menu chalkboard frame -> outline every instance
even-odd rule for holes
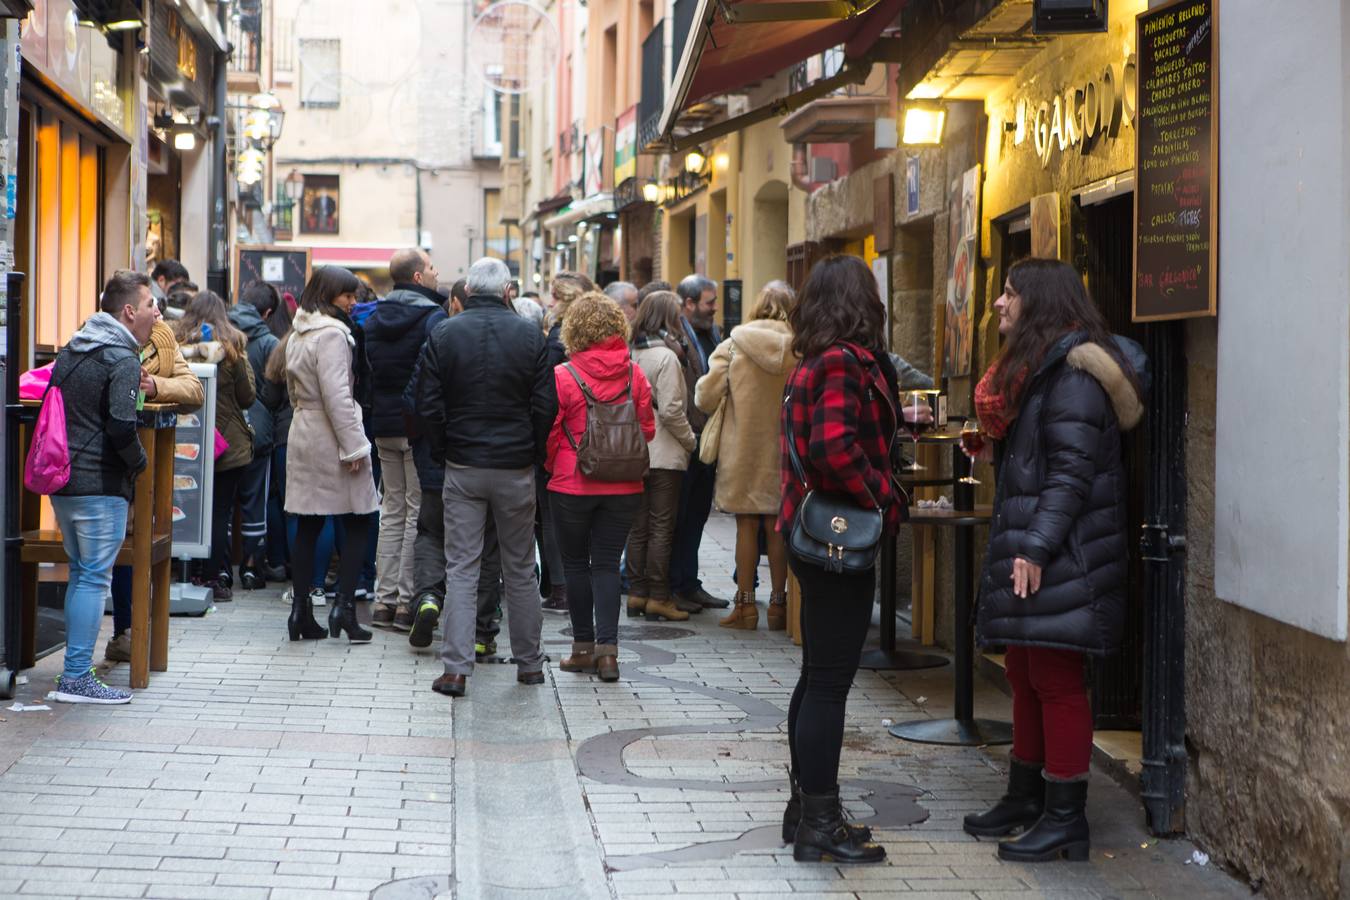
[[[248,285],[240,283],[243,275],[242,262],[245,256],[249,254],[274,255],[292,257],[303,257],[304,282],[307,283],[312,273],[312,248],[300,246],[254,244],[237,244],[235,250],[232,277],[233,282],[232,289],[235,300],[240,296],[240,290]],[[277,285],[282,293],[294,286]],[[291,291],[298,301],[300,295],[300,291]]]
[[[1149,9],[1136,17],[1137,99],[1135,130],[1134,267],[1132,283],[1132,322],[1169,321],[1217,316],[1218,295],[1219,207],[1219,38],[1220,0],[1173,0]],[[1208,169],[1209,206],[1208,303],[1206,307],[1193,307],[1155,315],[1140,315],[1138,303],[1140,216],[1140,198],[1145,196],[1149,182],[1141,166],[1142,158],[1145,149],[1143,137],[1146,104],[1143,89],[1145,77],[1145,26],[1155,18],[1201,2],[1208,2],[1210,6],[1210,30],[1209,79],[1210,89],[1208,126],[1210,139]]]

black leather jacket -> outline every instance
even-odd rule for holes
[[[1143,417],[1143,399],[1116,356],[1076,333],[1060,342],[1029,380],[1009,434],[997,445],[997,488],[987,556],[981,582],[976,632],[980,645],[1005,644],[1060,648],[1104,656],[1119,649],[1125,616],[1129,529],[1126,517],[1127,479],[1122,460],[1121,434],[1137,425]],[[1015,597],[1011,580],[1014,560],[1020,556],[1043,568],[1040,590],[1026,598]],[[1143,389],[1147,384],[1147,357],[1136,343],[1117,337],[1117,347]]]
[[[432,460],[468,467],[498,469],[520,469],[542,462],[557,403],[545,336],[533,324],[506,307],[499,297],[471,296],[462,313],[435,326],[428,340],[417,387],[417,412],[426,425]]]

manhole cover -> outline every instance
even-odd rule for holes
[[[649,625],[627,626],[621,625],[618,630],[619,638],[623,641],[655,641],[672,640],[690,636],[695,633],[690,630],[676,627],[659,625]],[[563,635],[571,637],[573,633],[572,627],[561,630]]]

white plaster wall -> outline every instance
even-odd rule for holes
[[[180,236],[179,259],[201,286],[205,286],[209,263],[211,176],[211,141],[198,141],[194,150],[181,152],[181,171]]]
[[[1220,598],[1326,637],[1345,640],[1347,627],[1347,520],[1350,432],[1350,12],[1343,0],[1299,0],[1297,15],[1287,3],[1226,3],[1220,9],[1220,261],[1215,510],[1215,586]]]

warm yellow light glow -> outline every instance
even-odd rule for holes
[[[684,165],[686,172],[693,174],[701,172],[707,161],[705,157],[697,151],[691,151],[685,158]]]
[[[127,19],[107,23],[104,27],[107,31],[113,32],[120,31],[135,30],[143,27],[143,22],[138,19]]]
[[[718,153],[714,158],[714,163],[717,170],[724,171],[728,169],[730,163],[729,154],[722,152],[724,153]]]
[[[654,182],[649,182],[643,186],[643,197],[646,202],[651,203],[656,203],[660,200],[661,191],[660,186]]]
[[[262,152],[254,148],[249,148],[239,153],[238,158],[238,162],[241,167],[251,167],[256,166],[261,167],[264,160],[264,156]]]
[[[263,109],[249,114],[245,121],[243,132],[248,138],[255,140],[263,140],[271,134],[270,114]]]
[[[251,186],[261,180],[261,171],[255,170],[242,170],[236,174],[238,182],[246,186]]]
[[[945,121],[945,110],[921,107],[910,107],[905,110],[902,134],[902,142],[907,145],[935,145],[941,143]]]
[[[195,147],[195,135],[191,132],[179,132],[174,135],[174,148],[181,151],[192,151]]]
[[[911,89],[906,98],[912,100],[935,99],[939,98],[942,93],[942,89],[936,84],[929,82],[922,82]]]
[[[280,102],[276,96],[269,92],[264,92],[250,96],[249,101],[250,105],[258,109],[265,110],[270,110],[280,105]]]

